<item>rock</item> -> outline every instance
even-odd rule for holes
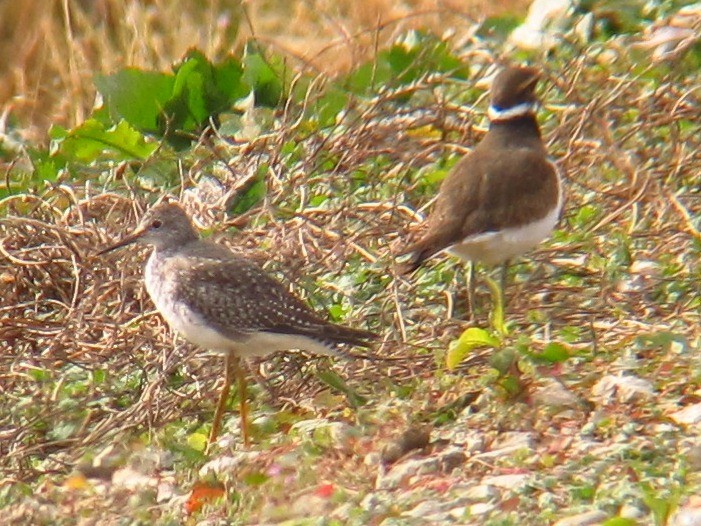
[[[470,501],[482,501],[500,498],[500,493],[495,486],[485,484],[481,484],[469,488],[460,494]]]
[[[624,503],[619,512],[619,516],[623,518],[636,519],[642,520],[648,515],[644,508],[642,504],[637,505],[630,503]]]
[[[588,526],[600,523],[608,518],[609,515],[599,510],[593,510],[591,511],[568,517],[559,520],[552,524],[555,526]]]
[[[434,516],[443,514],[442,505],[438,501],[434,500],[427,500],[420,503],[412,509],[403,514],[412,517],[421,517],[425,518],[429,516]]]
[[[360,507],[365,510],[371,513],[376,514],[389,508],[390,504],[385,496],[384,500],[376,493],[371,492],[364,497],[360,503]]]
[[[688,501],[677,510],[670,519],[669,526],[701,526],[701,496],[691,496]]]
[[[470,517],[487,514],[494,510],[496,506],[491,503],[476,503],[469,506],[467,510]]]
[[[533,449],[535,442],[535,433],[531,432],[504,432],[499,435],[492,445],[492,450],[501,449],[499,450],[514,448],[523,449],[521,448]]]
[[[652,385],[649,381],[629,375],[622,375],[618,376],[606,375],[595,384],[592,389],[592,398],[602,405],[609,405],[614,399],[622,403],[628,403],[638,399],[645,399],[654,396],[654,389]]]
[[[685,457],[689,466],[690,470],[695,471],[701,471],[701,444],[695,444],[688,448],[685,452]]]
[[[701,403],[696,403],[698,404],[689,405],[678,411],[669,415],[672,420],[679,424],[688,425],[695,425],[701,423]]]
[[[440,463],[438,458],[432,457],[427,458],[413,459],[394,465],[387,473],[379,472],[375,485],[376,489],[395,489],[412,477],[418,475],[432,473],[436,472],[440,470]]]
[[[205,478],[211,475],[219,476],[223,474],[229,474],[234,473],[239,466],[248,462],[258,457],[260,453],[255,451],[245,452],[241,451],[230,455],[215,458],[202,466],[199,471],[200,478]]]
[[[431,430],[429,426],[422,426],[420,427],[410,427],[400,435],[397,439],[390,442],[383,448],[382,455],[382,461],[388,464],[392,464],[411,451],[424,448],[429,445]]]
[[[519,488],[526,484],[526,483],[531,476],[530,474],[509,474],[505,475],[488,476],[483,478],[481,482],[484,485],[489,485],[511,490]]]
[[[372,451],[365,456],[363,462],[367,466],[375,466],[379,465],[382,459],[381,453],[374,451]]]
[[[455,447],[450,447],[440,453],[438,456],[441,471],[449,475],[453,470],[462,466],[467,461],[467,457],[461,448]]]
[[[158,479],[155,477],[149,476],[139,472],[129,467],[125,467],[115,471],[112,477],[112,483],[115,488],[131,491],[141,491],[150,488],[156,488],[158,484]]]
[[[483,451],[485,447],[485,440],[483,432],[477,432],[469,430],[465,431],[461,430],[456,431],[451,428],[447,428],[438,433],[438,437],[443,440],[448,440],[452,445],[461,446],[464,452],[469,455]]]
[[[359,431],[355,428],[343,422],[331,422],[326,429],[329,438],[331,442],[331,447],[344,453],[349,454],[353,452],[353,446],[356,440],[360,435]]]
[[[291,516],[296,517],[310,517],[322,515],[326,515],[330,507],[333,503],[328,499],[312,494],[307,494],[299,496],[290,506],[289,511]]]
[[[579,398],[565,387],[561,382],[553,379],[544,379],[539,387],[537,387],[533,394],[533,399],[536,403],[550,407],[560,407],[564,408],[571,407],[577,407],[581,404]]]
[[[534,0],[529,9],[525,21],[513,31],[509,37],[509,43],[526,50],[548,50],[556,46],[560,40],[560,35],[570,21],[575,3],[571,0]]]

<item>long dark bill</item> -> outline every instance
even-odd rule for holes
[[[102,255],[117,249],[135,242],[145,233],[145,229],[137,228],[133,233],[127,236],[118,242],[103,249],[97,252],[97,255]]]

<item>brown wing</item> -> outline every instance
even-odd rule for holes
[[[402,270],[409,272],[414,270],[431,256],[468,237],[527,222],[526,218],[543,217],[550,211],[557,201],[557,176],[554,165],[547,160],[544,150],[536,148],[522,148],[492,149],[486,140],[456,165],[441,186],[435,206],[429,218],[426,232],[420,240],[403,250],[402,254],[413,254]]]
[[[368,340],[377,337],[374,333],[333,324],[321,318],[303,302],[252,262],[221,247],[217,258],[199,257],[184,275],[177,292],[192,309],[210,321],[216,330],[225,336],[235,339],[246,333],[261,331],[309,336],[327,342],[369,346]]]

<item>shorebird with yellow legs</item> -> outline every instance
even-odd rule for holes
[[[146,289],[157,309],[173,330],[196,346],[223,354],[226,362],[225,382],[219,398],[208,442],[209,448],[217,439],[231,386],[235,379],[238,383],[242,434],[246,447],[250,444],[246,395],[246,378],[240,363],[242,359],[267,355],[280,350],[300,350],[320,355],[345,356],[341,348],[348,345],[368,348],[377,336],[370,331],[346,327],[328,322],[313,311],[302,301],[252,262],[221,245],[200,239],[187,213],[177,203],[160,203],[148,211],[132,234],[99,252],[103,254],[133,243],[148,244],[154,248],[145,267],[144,280]]]

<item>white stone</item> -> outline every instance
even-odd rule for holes
[[[420,503],[410,510],[403,514],[412,517],[427,517],[432,515],[436,515],[442,512],[442,507],[437,501],[433,500],[427,500]]]
[[[547,50],[555,46],[559,41],[559,34],[566,26],[572,12],[573,6],[572,0],[534,0],[529,9],[525,21],[513,31],[509,37],[509,42],[519,48],[531,50]]]
[[[511,490],[516,489],[524,485],[531,476],[530,474],[508,474],[504,475],[488,476],[483,478],[481,482],[482,484],[495,486],[499,488],[507,489]]]
[[[381,453],[377,451],[372,451],[365,456],[363,462],[367,466],[375,466],[379,465],[382,459]]]
[[[535,434],[531,432],[504,432],[499,435],[492,445],[492,449],[503,449],[516,447],[521,448],[533,449],[535,441]]]
[[[235,472],[238,466],[258,457],[260,453],[253,451],[248,452],[238,452],[230,456],[224,456],[218,457],[208,462],[201,467],[199,471],[200,478],[205,478],[211,475],[218,475]]]
[[[569,390],[559,381],[552,379],[545,379],[533,394],[533,400],[539,404],[551,407],[575,407],[579,406],[579,400],[577,396]]]
[[[688,425],[693,425],[701,423],[701,402],[696,404],[690,405],[680,410],[669,415],[672,420],[679,424]]]
[[[654,387],[649,381],[630,375],[606,375],[599,380],[592,388],[592,398],[601,404],[606,405],[612,402],[614,399],[622,403],[627,403],[637,399],[644,399],[654,396]]]
[[[487,514],[495,509],[495,505],[491,503],[476,503],[468,506],[468,516],[475,516]]]
[[[115,471],[112,476],[112,483],[115,488],[125,489],[130,491],[141,490],[151,487],[157,487],[157,479],[143,474],[128,467],[126,467]]]
[[[459,493],[465,498],[471,501],[481,501],[488,500],[500,497],[500,492],[494,486],[483,484],[473,486]]]
[[[593,510],[591,511],[568,517],[559,520],[552,524],[554,526],[589,526],[597,524],[607,519],[609,515],[599,510]]]
[[[405,482],[412,476],[430,473],[438,471],[440,466],[439,459],[435,458],[422,458],[420,459],[411,459],[395,465],[385,474],[379,473],[375,484],[376,489],[395,489]]]

